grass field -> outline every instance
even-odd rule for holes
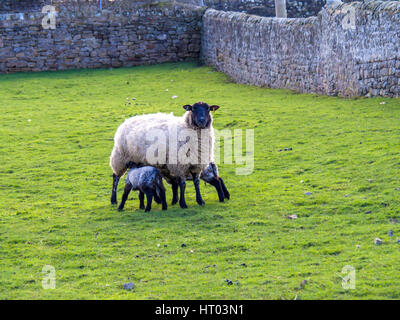
[[[224,74],[190,63],[108,70],[88,70],[6,75],[0,75],[0,190],[0,299],[295,299],[400,299],[400,277],[398,266],[400,255],[400,174],[400,100],[379,98],[350,100],[233,84]],[[232,197],[230,201],[220,204],[214,187],[201,185],[206,207],[196,205],[193,184],[188,182],[187,196],[188,210],[174,206],[164,213],[157,204],[150,214],[139,210],[137,195],[132,193],[123,213],[109,204],[112,179],[108,161],[116,128],[128,117],[138,114],[162,111],[183,115],[182,106],[199,100],[222,106],[213,117],[217,129],[255,129],[255,170],[250,176],[235,176],[235,165],[220,164],[220,174],[224,178]],[[356,289],[342,289],[341,271],[348,264],[356,269]],[[42,289],[43,265],[55,266],[56,274],[56,289]],[[123,284],[131,282],[136,285],[132,291],[123,290]],[[383,245],[373,244],[376,237],[383,239]],[[118,200],[122,195],[123,182],[119,184]],[[295,221],[286,217],[296,214]],[[226,279],[234,283],[227,286]]]

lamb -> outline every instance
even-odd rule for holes
[[[215,163],[211,162],[208,167],[201,173],[200,178],[206,182],[212,185],[216,188],[219,198],[219,202],[224,202],[224,198],[229,199],[230,199],[230,194],[226,187],[226,186],[222,178],[220,177],[219,176],[218,172],[218,168]]]
[[[213,119],[209,111],[217,111],[220,106],[214,105],[210,106],[203,102],[182,106],[187,112],[181,117],[161,113],[137,116],[128,119],[118,128],[114,138],[114,147],[110,159],[110,165],[113,171],[113,184],[111,200],[112,205],[117,203],[117,187],[120,179],[126,171],[129,162],[147,166],[153,166],[160,170],[163,177],[177,182],[175,186],[180,188],[180,198],[179,203],[181,208],[187,208],[185,199],[186,177],[192,177],[196,192],[196,200],[199,205],[205,205],[200,193],[199,182],[200,173],[214,160],[214,140]],[[188,134],[195,138],[188,140]],[[181,140],[183,134],[185,140]],[[157,143],[155,148],[155,138]],[[183,153],[186,157],[181,157]]]
[[[125,205],[127,199],[131,190],[139,190],[140,208],[141,209],[145,209],[145,212],[151,211],[151,208],[153,196],[161,202],[163,210],[167,210],[167,206],[164,185],[163,187],[161,172],[157,169],[153,167],[147,166],[139,168],[132,164],[130,169],[127,175],[125,188],[121,203],[118,209],[120,211],[122,211]],[[147,200],[147,204],[146,209],[144,207],[144,195],[146,195]]]
[[[224,202],[224,199],[230,199],[230,194],[226,187],[226,186],[222,178],[218,174],[218,168],[216,164],[212,162],[206,169],[202,171],[200,175],[200,179],[201,179],[215,187],[219,197],[219,202]],[[170,177],[165,177],[168,183],[172,185],[173,199],[172,204],[176,204],[179,200],[178,191],[178,184],[176,180]],[[190,177],[187,177],[187,180],[190,180]]]

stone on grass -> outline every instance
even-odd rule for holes
[[[291,219],[296,219],[299,217],[295,214],[291,215],[289,215],[288,218]]]
[[[374,244],[377,245],[381,245],[383,243],[382,239],[378,238],[375,238],[374,240]]]
[[[131,282],[123,284],[123,288],[124,290],[128,290],[128,291],[133,289],[134,288],[134,284]]]

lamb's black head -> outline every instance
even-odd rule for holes
[[[210,116],[210,111],[215,111],[220,108],[219,106],[215,105],[210,106],[206,103],[202,102],[198,102],[192,105],[186,105],[183,107],[186,111],[190,111],[193,125],[199,128],[204,129],[209,127],[211,123],[212,119],[211,114]]]

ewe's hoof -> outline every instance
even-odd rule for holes
[[[198,205],[203,206],[205,205],[205,202],[203,201],[197,201]]]
[[[180,204],[180,207],[183,209],[185,209],[189,207],[185,204]]]
[[[121,212],[123,211],[123,208],[118,208],[118,211]]]

